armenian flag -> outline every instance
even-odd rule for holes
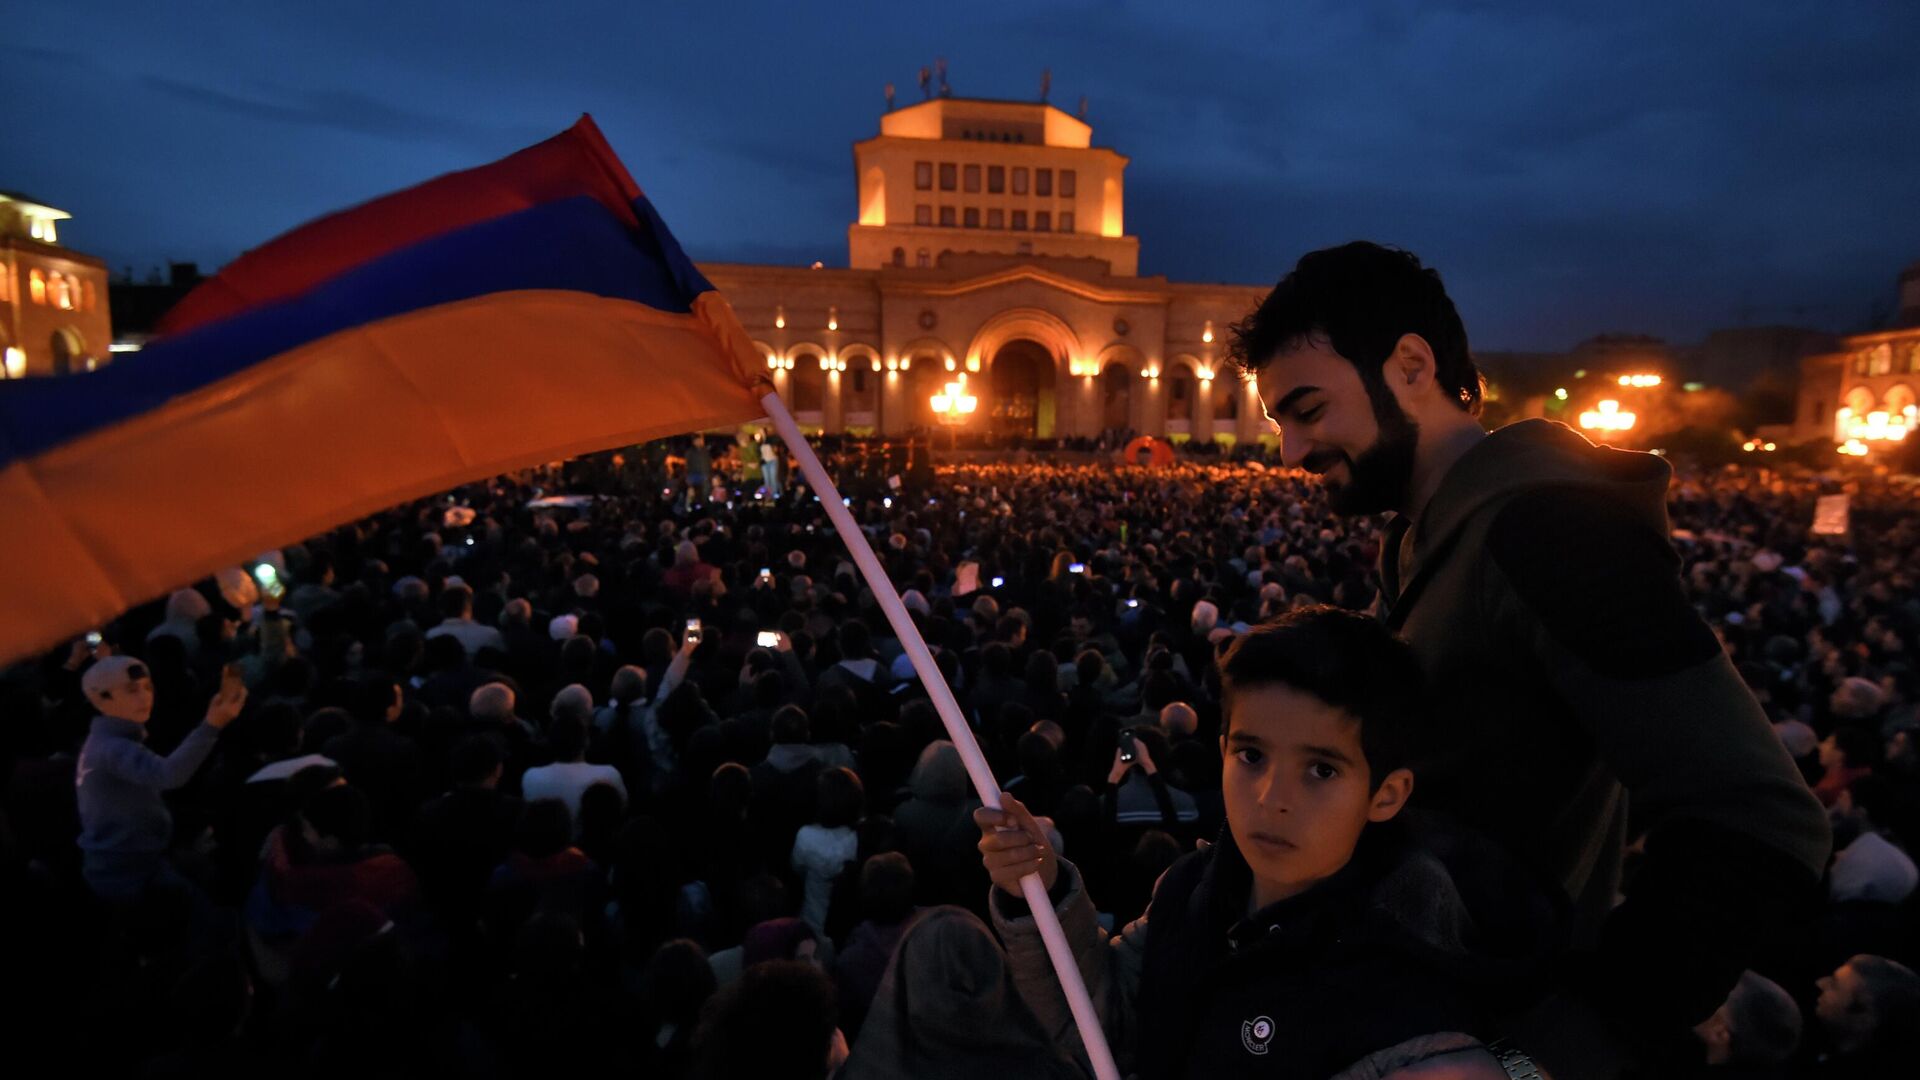
[[[726,303],[694,266],[588,116],[562,134],[492,164],[439,178],[302,226],[245,255],[181,300],[144,351],[86,375],[0,382],[0,663],[28,656],[219,569],[386,507],[483,477],[591,451],[762,418],[760,359]]]

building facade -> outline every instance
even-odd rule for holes
[[[0,192],[0,359],[0,377],[11,378],[69,374],[91,370],[108,361],[111,338],[106,267],[102,260],[62,247],[58,240],[58,223],[71,217],[65,212],[15,193]]]
[[[1124,156],[1092,143],[1090,126],[1049,105],[942,97],[885,114],[879,136],[854,145],[858,216],[850,228],[847,270],[716,263],[700,267],[730,301],[764,356],[778,389],[801,424],[829,433],[896,434],[943,427],[931,403],[952,382],[979,402],[974,414],[945,417],[961,430],[1043,438],[1090,437],[1119,429],[1183,439],[1251,439],[1267,433],[1255,393],[1224,366],[1226,326],[1248,313],[1266,293],[1265,287],[1190,284],[1137,275],[1139,238],[1124,234]]]
[[[1853,440],[1871,450],[1874,444],[1904,440],[1920,423],[1920,262],[1904,270],[1900,279],[1900,305],[1894,328],[1842,338],[1838,350],[1812,355],[1803,360],[1793,434],[1796,441],[1830,440],[1843,446]]]

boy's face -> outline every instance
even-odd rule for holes
[[[1394,770],[1374,789],[1361,747],[1359,722],[1316,697],[1281,683],[1236,689],[1222,745],[1224,806],[1233,838],[1251,868],[1255,881],[1252,910],[1302,892],[1340,870],[1349,860],[1365,824],[1395,817],[1411,792],[1413,777],[1407,769]]]

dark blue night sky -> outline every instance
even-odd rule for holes
[[[876,133],[885,82],[918,101],[917,69],[944,55],[955,94],[1033,99],[1044,67],[1053,69],[1053,102],[1071,110],[1085,94],[1097,142],[1129,154],[1127,231],[1142,237],[1142,272],[1200,281],[1271,282],[1307,249],[1362,236],[1406,246],[1442,269],[1479,348],[1564,348],[1597,332],[1645,332],[1686,342],[1717,326],[1782,322],[1854,331],[1891,306],[1896,273],[1920,255],[1920,3],[1800,3],[1272,2],[1243,4],[971,2],[935,15],[911,4],[527,2],[69,3],[12,4],[0,44],[0,188],[27,192],[74,213],[62,241],[138,271],[173,258],[214,266],[310,217],[455,168],[478,164],[553,133],[590,111],[696,259],[842,263],[855,199],[850,143]]]

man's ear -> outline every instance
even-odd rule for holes
[[[1414,775],[1408,768],[1392,770],[1373,793],[1368,810],[1368,821],[1373,822],[1384,822],[1392,819],[1402,810],[1414,787]]]
[[[1434,379],[1437,362],[1430,345],[1420,334],[1407,333],[1399,338],[1384,365],[1382,373],[1388,385],[1408,390],[1415,390]]]

